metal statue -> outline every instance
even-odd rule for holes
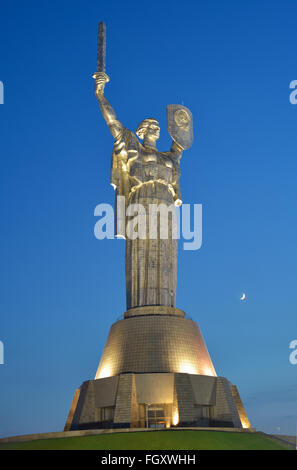
[[[190,148],[193,140],[193,133],[192,114],[186,107],[179,105],[167,105],[167,119],[169,132],[173,140],[170,150],[166,152],[157,151],[156,143],[160,134],[160,128],[158,120],[154,118],[146,118],[141,122],[136,130],[135,134],[128,129],[118,120],[114,110],[104,95],[105,84],[110,80],[105,71],[106,37],[105,25],[100,22],[98,39],[97,71],[93,76],[95,80],[95,93],[99,103],[102,114],[115,140],[113,150],[110,181],[116,191],[116,196],[125,196],[126,208],[132,204],[141,204],[148,215],[152,204],[163,205],[168,209],[182,204],[180,189],[180,161],[183,150]],[[177,267],[177,240],[173,235],[172,213],[169,222],[168,238],[161,238],[159,229],[156,239],[150,236],[149,224],[146,224],[145,236],[134,239],[126,237],[122,229],[116,233],[126,238],[126,279],[127,309],[144,306],[157,305],[175,307],[176,299]],[[127,223],[130,215],[125,215]],[[161,222],[158,218],[158,228]]]

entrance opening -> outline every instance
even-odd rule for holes
[[[102,408],[97,408],[97,417],[100,429],[101,428],[107,428],[112,427],[112,425],[114,417],[114,407],[100,407]]]
[[[148,421],[148,427],[151,428],[164,428],[165,426],[165,417],[164,406],[160,405],[148,405],[147,415]]]
[[[210,425],[211,420],[213,417],[213,408],[212,406],[204,405],[195,405],[195,411],[196,425],[198,425],[204,427],[209,427]]]
[[[172,420],[172,404],[139,404],[139,416],[138,427],[147,428],[161,428],[170,427]]]

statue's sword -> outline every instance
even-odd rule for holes
[[[94,75],[93,73],[93,78],[96,79],[98,73],[105,73],[106,65],[106,26],[104,22],[100,22],[98,26],[98,36],[97,57],[97,71]],[[108,81],[108,77],[106,74],[106,81]]]
[[[106,66],[106,27],[104,22],[100,22],[98,26],[98,38],[97,59],[97,72],[104,72],[105,74]]]

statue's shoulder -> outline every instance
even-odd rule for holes
[[[116,153],[120,152],[124,150],[128,151],[130,150],[139,151],[141,147],[141,144],[135,134],[127,128],[123,127],[121,132],[115,140],[114,145],[114,150]]]

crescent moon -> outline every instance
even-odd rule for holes
[[[247,294],[243,293],[240,299],[242,301],[246,299],[246,295]]]

